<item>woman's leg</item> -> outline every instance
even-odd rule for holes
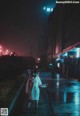
[[[29,109],[31,105],[31,100],[29,100],[28,107]]]
[[[36,100],[36,108],[38,108],[38,100]]]
[[[35,113],[37,116],[37,112],[38,104],[38,100],[35,100]]]

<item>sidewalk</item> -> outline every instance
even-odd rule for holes
[[[79,111],[77,110],[80,109],[80,106],[76,105],[78,102],[73,98],[78,98],[77,100],[80,101],[80,99],[78,95],[80,95],[79,93],[80,93],[78,89],[80,88],[80,87],[76,81],[74,80],[69,81],[57,74],[56,76],[52,77],[46,76],[48,77],[43,77],[43,76],[41,77],[42,83],[44,83],[48,84],[48,88],[40,88],[41,91],[39,103],[39,106],[37,110],[37,116],[69,116],[67,115],[72,116],[80,116],[78,115],[76,114],[78,113],[79,115]],[[14,114],[12,115],[15,116],[36,116],[35,113],[35,105],[33,102],[29,110],[27,110],[27,106],[28,102],[27,96],[25,96],[25,89],[24,87],[23,94],[21,95],[20,102],[19,100],[17,107],[16,105],[16,110]],[[78,109],[76,109],[74,108],[78,108]]]
[[[48,95],[47,90],[46,88],[42,89],[41,87],[41,94],[39,104],[39,106],[37,110],[37,116],[55,116],[51,108],[51,106]],[[32,102],[31,107],[29,110],[26,109],[25,115],[21,115],[24,116],[36,116],[35,111],[35,104],[33,103]],[[27,107],[26,106],[26,108],[27,108]]]
[[[54,113],[53,108],[52,110],[52,105],[50,99],[49,91],[48,90],[50,89],[46,88],[40,88],[40,93],[41,91],[40,95],[39,106],[37,110],[37,116],[56,116]],[[27,99],[26,102],[24,106],[24,112],[23,110],[24,113],[25,114],[20,116],[36,116],[35,111],[35,106],[34,102],[32,103],[30,108],[31,109],[27,110],[27,103],[28,105],[27,101],[28,103]],[[47,83],[52,81],[54,79],[50,77],[44,78],[46,77],[41,77],[42,83]]]

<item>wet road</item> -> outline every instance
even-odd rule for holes
[[[55,78],[51,80],[48,80],[49,86],[49,93],[51,97],[51,100],[52,104],[55,114],[57,114],[59,116],[80,116],[80,82],[79,82],[76,80],[70,79],[72,80],[67,80],[63,78],[60,78],[60,75],[57,74]]]
[[[57,74],[56,75],[55,77],[41,77],[42,82],[44,83],[48,83],[48,87],[43,89],[44,88],[41,88],[41,92],[39,104],[39,108],[37,110],[37,116],[80,116],[80,82],[77,82],[79,81],[73,79],[67,80],[63,78],[59,77],[61,76]],[[19,103],[18,104],[17,108],[19,109],[17,110],[16,111],[13,115],[17,116],[18,113],[21,116],[35,116],[35,111],[34,113],[35,108],[35,104],[33,102],[32,105],[29,111],[27,109],[27,99],[24,99],[24,95],[22,95],[22,96]]]

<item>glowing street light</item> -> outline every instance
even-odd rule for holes
[[[46,8],[47,7],[43,7],[44,11]]]
[[[36,66],[36,70],[38,67],[39,66]]]
[[[0,56],[2,56],[2,46],[0,44]]]
[[[5,55],[8,55],[9,54],[9,50],[8,49],[5,51]]]
[[[13,55],[13,51],[12,53],[11,51],[10,56]]]
[[[9,50],[6,50],[6,52],[9,52]]]
[[[40,61],[40,58],[38,58],[38,61]]]
[[[0,49],[0,57],[2,54],[2,49]]]
[[[45,7],[44,5],[43,10],[44,10],[48,12],[52,12],[53,10],[53,8],[51,7]]]
[[[1,44],[0,47],[0,56],[5,55],[3,56],[7,55],[11,55],[9,56],[13,55],[13,52],[7,49],[4,50],[4,48]],[[17,55],[15,54],[14,54],[15,56]]]
[[[49,8],[46,9],[48,13],[49,12],[52,10]]]

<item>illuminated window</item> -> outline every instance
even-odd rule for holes
[[[76,51],[76,57],[79,58],[80,56],[80,48],[77,48]]]

